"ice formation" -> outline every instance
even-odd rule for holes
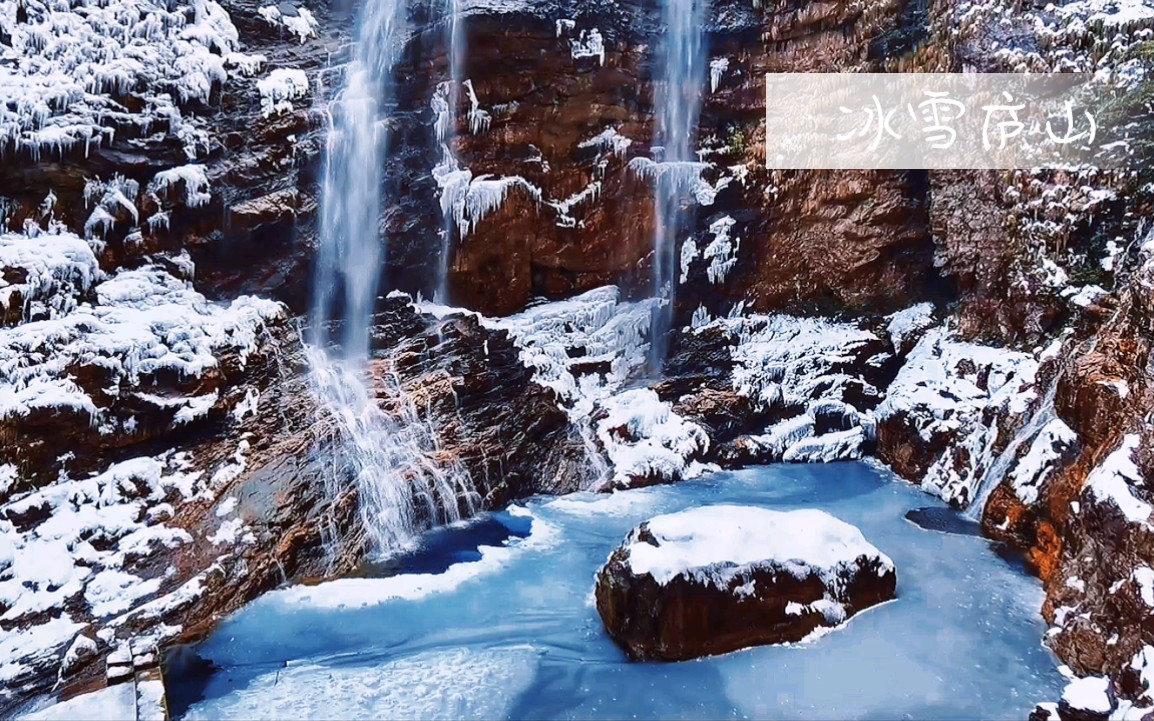
[[[19,687],[36,666],[84,638],[75,635],[85,624],[78,619],[92,618],[111,628],[120,624],[127,612],[166,587],[168,575],[145,579],[134,572],[139,560],[158,550],[183,545],[193,540],[187,531],[164,523],[171,515],[171,503],[191,498],[206,489],[201,473],[189,471],[184,454],[170,452],[158,457],[139,457],[112,465],[105,472],[82,479],[69,479],[65,474],[55,483],[10,500],[0,507],[0,551],[7,547],[9,552],[0,554],[0,606],[5,609],[3,620],[18,621],[25,629],[0,632],[0,678],[5,681],[2,695]],[[17,523],[9,519],[28,519],[34,509],[44,520]],[[53,620],[52,615],[65,606],[70,610]]]
[[[648,348],[647,335],[656,301],[652,299],[633,303],[622,302],[618,288],[606,285],[566,300],[535,305],[518,314],[506,318],[485,320],[486,324],[507,331],[520,349],[521,361],[534,370],[537,381],[557,391],[563,403],[576,418],[584,418],[591,415],[597,402],[607,398],[620,389],[633,372],[644,365]]]
[[[1076,433],[1060,419],[1055,418],[1047,423],[1036,435],[1024,456],[1017,461],[1009,475],[1010,484],[1018,498],[1025,504],[1032,505],[1037,501],[1041,489],[1066,451],[1070,449],[1077,439]]]
[[[258,11],[262,18],[272,25],[285,28],[297,36],[299,42],[303,44],[311,37],[315,37],[318,24],[314,16],[307,8],[287,3],[282,3],[278,5],[263,6]]]
[[[35,238],[22,234],[0,234],[0,285],[0,325],[10,325],[30,320],[50,320],[71,312],[102,275],[97,260],[88,243],[73,234],[61,232],[39,234]],[[7,273],[18,269],[19,273],[13,273],[11,281],[6,277]]]
[[[579,220],[570,214],[575,206],[588,202],[595,202],[600,195],[602,186],[601,181],[594,181],[581,191],[563,200],[557,201],[544,201],[557,211],[556,225],[567,228],[584,227],[584,220]]]
[[[110,142],[120,132],[142,137],[164,130],[181,139],[188,157],[194,158],[208,142],[200,122],[184,117],[181,109],[193,101],[208,104],[214,90],[228,79],[225,57],[238,49],[238,34],[226,11],[215,0],[193,0],[159,5],[139,0],[112,0],[108,2],[55,3],[38,0],[5,0],[0,3],[0,32],[10,39],[0,64],[0,93],[9,101],[0,107],[0,154],[27,153],[35,160],[45,154],[60,157],[79,147],[86,153],[93,147]]]
[[[211,200],[210,184],[206,172],[205,166],[200,164],[188,164],[157,173],[148,186],[148,192],[162,199],[171,199],[173,189],[183,186],[183,195],[182,200],[187,208],[196,208],[208,204]]]
[[[580,31],[579,35],[570,41],[571,55],[574,60],[579,60],[585,58],[597,58],[600,65],[604,65],[606,51],[603,36],[597,28]]]
[[[767,406],[804,403],[817,396],[836,397],[854,378],[840,368],[855,359],[855,351],[877,341],[876,335],[851,323],[777,314],[719,319],[713,323],[732,332],[739,338],[733,353],[735,364],[733,380],[735,390]],[[711,326],[695,329],[698,333]]]
[[[731,216],[724,216],[712,222],[708,230],[714,237],[702,253],[702,258],[710,262],[707,272],[710,283],[717,284],[724,282],[726,277],[736,264],[737,260],[736,256],[741,244],[741,238],[731,237],[731,232],[736,222]]]
[[[79,304],[70,312],[56,317],[0,330],[0,418],[48,409],[68,410],[86,415],[94,427],[113,431],[106,409],[74,380],[73,370],[83,365],[97,366],[118,385],[137,386],[142,378],[168,371],[184,378],[198,377],[219,365],[218,357],[226,351],[235,355],[241,367],[257,345],[258,337],[269,322],[282,316],[284,307],[275,302],[248,297],[237,298],[228,306],[215,305],[157,266],[121,272],[93,287],[93,301]],[[176,413],[185,403],[157,399]]]
[[[302,70],[278,68],[272,71],[268,77],[258,81],[257,85],[261,101],[262,114],[267,118],[273,115],[293,111],[292,101],[306,96],[309,91],[309,84],[307,76]]]
[[[941,327],[928,330],[911,352],[887,391],[887,399],[875,410],[879,423],[897,415],[929,445],[941,438],[957,436],[966,450],[962,464],[945,452],[929,467],[922,486],[946,499],[971,504],[979,497],[979,486],[990,487],[1001,478],[986,478],[998,457],[1012,461],[1012,456],[994,451],[999,433],[996,422],[992,427],[983,420],[988,409],[1003,409],[1013,417],[1024,415],[1038,395],[1034,388],[1038,361],[1030,355],[1014,351],[958,341]]]
[[[729,67],[729,59],[724,57],[712,59],[710,65],[710,84],[711,92],[716,92],[724,75]]]
[[[671,404],[661,401],[651,389],[634,389],[612,396],[601,403],[604,414],[597,422],[597,433],[615,470],[612,483],[626,488],[640,479],[648,481],[670,481],[693,477],[703,472],[706,468],[694,460],[709,449],[709,438],[701,427],[680,417],[671,411]]]

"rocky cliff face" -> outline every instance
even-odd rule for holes
[[[1153,16],[1126,5],[1077,1],[1044,8],[949,0],[872,3],[714,3],[707,30],[712,63],[697,140],[703,163],[678,249],[677,332],[661,378],[645,378],[653,213],[653,7],[635,2],[465,2],[466,57],[451,154],[473,175],[459,192],[486,202],[444,213],[437,174],[437,87],[449,77],[446,23],[439,3],[413,3],[389,119],[382,230],[388,239],[386,287],[431,295],[448,226],[448,299],[486,317],[382,299],[374,331],[374,404],[386,413],[435,426],[431,464],[464,468],[487,507],[529,494],[678,480],[715,465],[879,457],[900,475],[961,506],[984,502],[983,531],[1022,550],[1047,585],[1051,648],[1079,674],[1108,674],[1115,704],[1149,705],[1142,653],[1153,642],[1148,437],[1150,316],[1149,177],[1095,172],[769,172],[764,169],[765,72],[1090,70],[1143,73]],[[315,244],[328,102],[340,86],[352,11],[324,4],[196,0],[146,12],[127,0],[92,9],[0,0],[1,83],[21,93],[0,109],[0,643],[1,711],[61,681],[67,692],[101,681],[109,654],[148,660],[158,646],[197,637],[225,613],[278,583],[351,571],[365,549],[356,488],[340,458],[340,427],[315,402],[300,332]],[[33,551],[54,561],[32,569]]]

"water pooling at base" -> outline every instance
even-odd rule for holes
[[[1057,697],[1063,684],[1052,656],[1042,647],[1041,586],[979,537],[925,530],[904,518],[912,508],[945,507],[914,488],[864,464],[774,466],[713,475],[696,481],[606,495],[583,494],[530,500],[522,507],[437,532],[426,554],[400,566],[433,571],[373,579],[345,579],[314,587],[295,587],[267,595],[229,619],[197,651],[219,668],[169,700],[185,718],[809,718],[1024,718],[1035,701]],[[780,509],[820,508],[861,528],[867,539],[892,558],[898,569],[898,599],[855,616],[845,627],[808,644],[757,648],[683,663],[632,663],[605,634],[591,599],[594,573],[632,526],[653,515],[711,503],[745,503]],[[474,543],[445,543],[444,534],[476,535]],[[504,526],[510,537],[502,546],[494,538],[494,521]]]

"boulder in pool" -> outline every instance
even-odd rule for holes
[[[596,605],[609,635],[635,659],[673,661],[724,653],[755,645],[798,642],[821,628],[837,627],[857,612],[895,597],[896,571],[892,561],[866,540],[857,528],[819,510],[776,511],[757,507],[715,504],[660,516],[640,524],[610,556],[596,578]]]

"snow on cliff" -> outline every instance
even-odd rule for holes
[[[121,272],[93,288],[94,297],[63,316],[0,329],[0,418],[29,414],[42,409],[67,409],[86,414],[96,428],[106,421],[100,402],[78,384],[74,374],[81,367],[97,368],[112,387],[101,395],[119,395],[121,385],[127,389],[138,385],[142,378],[170,372],[180,378],[194,378],[219,365],[218,356],[226,352],[235,354],[241,368],[256,346],[258,335],[269,321],[284,314],[280,303],[243,296],[227,306],[214,304],[157,266]],[[191,400],[157,398],[155,404],[184,408]]]
[[[911,352],[887,391],[887,397],[876,410],[877,423],[898,422],[931,447],[941,447],[944,440],[948,446],[927,470],[922,481],[923,487],[947,500],[968,503],[974,500],[987,470],[993,465],[999,454],[994,450],[999,434],[997,423],[986,422],[986,410],[1000,409],[1015,418],[1023,415],[1037,396],[1033,386],[1039,362],[1031,355],[1005,349],[958,341],[943,327],[927,331]],[[954,455],[959,447],[965,451]]]
[[[9,40],[0,46],[0,94],[6,102],[0,104],[0,156],[21,153],[59,157],[76,148],[85,151],[112,140],[118,131],[140,138],[167,131],[181,140],[189,159],[206,150],[207,136],[202,126],[182,114],[192,102],[208,103],[214,90],[227,79],[226,58],[238,48],[238,34],[223,6],[212,0],[178,0],[164,5],[138,0],[94,2],[87,0],[0,0],[0,36]]]

